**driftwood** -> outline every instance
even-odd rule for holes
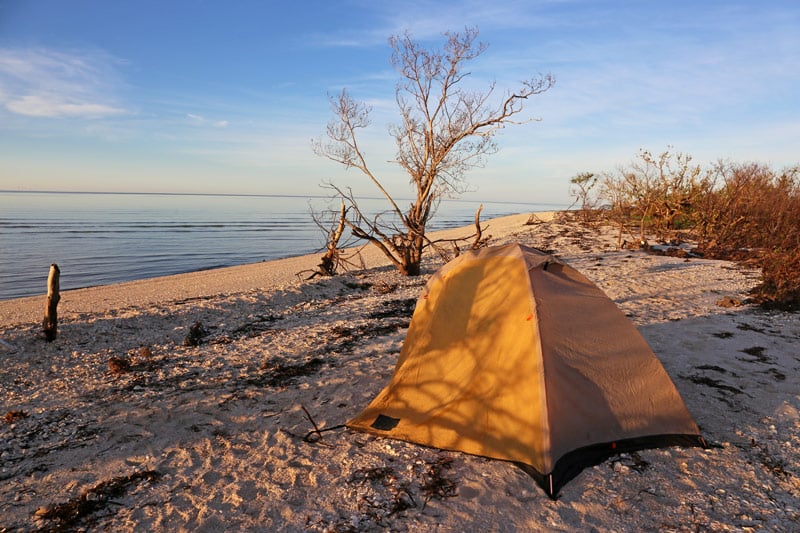
[[[93,515],[112,505],[120,505],[113,500],[123,495],[141,482],[146,481],[153,483],[160,479],[162,474],[154,470],[146,470],[124,476],[120,476],[100,483],[82,493],[78,497],[66,502],[39,508],[35,513],[35,517],[56,522],[49,527],[38,529],[40,531],[59,531],[80,530],[84,528],[76,528],[82,521],[89,522]]]
[[[345,229],[347,210],[344,202],[342,202],[337,226],[329,232],[328,242],[326,244],[326,252],[319,265],[319,273],[328,276],[332,276],[336,274],[337,266],[339,258],[339,254],[338,245]]]
[[[477,250],[486,246],[492,237],[490,234],[483,238],[483,229],[481,226],[480,217],[483,207],[482,203],[475,212],[474,223],[477,231],[474,235],[453,239],[446,239],[434,241],[428,240],[428,245],[432,247],[439,255],[443,261],[447,262],[456,257],[460,256],[461,250],[458,244],[471,238],[474,239],[470,247],[471,250]],[[437,246],[438,242],[449,242],[452,247],[452,257],[444,248]]]
[[[60,300],[59,285],[60,269],[56,263],[51,264],[48,278],[46,306],[43,322],[43,331],[47,341],[52,341],[56,339],[57,333],[57,306]]]
[[[340,248],[340,242],[348,225],[347,216],[349,209],[342,201],[337,221],[327,229],[315,216],[314,219],[318,226],[326,232],[326,251],[316,269],[311,271],[307,270],[299,272],[298,277],[310,272],[309,276],[304,279],[309,281],[317,276],[335,276],[341,270],[346,271],[357,268],[365,268],[365,263],[360,254],[360,249],[347,251]]]
[[[483,234],[480,222],[480,215],[483,208],[482,203],[477,210],[475,214],[474,221],[476,229],[476,234],[472,246],[472,250],[476,250],[485,246],[491,237],[491,235],[483,239]]]

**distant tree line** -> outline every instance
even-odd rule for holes
[[[629,165],[601,174],[581,173],[571,179],[571,190],[579,218],[586,223],[607,222],[618,228],[618,244],[621,248],[629,238],[639,246],[648,246],[648,236],[662,242],[690,239],[698,243],[694,252],[706,257],[739,261],[762,269],[762,283],[754,290],[754,296],[762,305],[793,309],[800,309],[800,166],[776,170],[762,163],[736,163],[720,161],[706,169],[694,163],[691,156],[669,148],[658,155],[643,149]]]

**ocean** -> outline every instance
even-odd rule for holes
[[[329,198],[291,196],[40,192],[0,191],[0,300],[44,294],[50,263],[57,263],[61,271],[61,289],[65,290],[263,261],[317,252],[324,247],[325,235],[312,218],[311,211],[320,212],[331,206]],[[428,229],[433,230],[472,224],[479,202],[449,200],[442,202]],[[482,220],[515,213],[560,209],[565,206],[530,203],[483,202]],[[359,202],[364,211],[375,213],[385,210],[385,200],[365,199]],[[409,202],[398,202],[401,207]]]

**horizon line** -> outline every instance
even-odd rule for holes
[[[309,194],[285,194],[255,193],[177,192],[129,191],[102,191],[80,190],[80,191],[40,189],[0,189],[0,193],[66,194],[105,195],[132,195],[165,196],[242,197],[289,198],[337,199],[337,196],[332,196]],[[565,208],[566,204],[551,202],[529,202],[513,200],[474,200],[454,198],[441,198],[441,201],[449,202],[480,203],[541,205]],[[384,200],[384,197],[376,196],[358,196],[355,198],[365,200]],[[403,201],[409,201],[413,198],[398,197],[394,200]]]

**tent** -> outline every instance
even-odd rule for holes
[[[347,423],[348,427],[396,439],[514,462],[531,475],[551,498],[584,468],[623,451],[677,445],[705,445],[699,430],[668,374],[633,324],[601,290],[573,268],[536,249],[514,244],[482,249],[459,256],[431,277],[417,303],[392,379],[363,412]]]

